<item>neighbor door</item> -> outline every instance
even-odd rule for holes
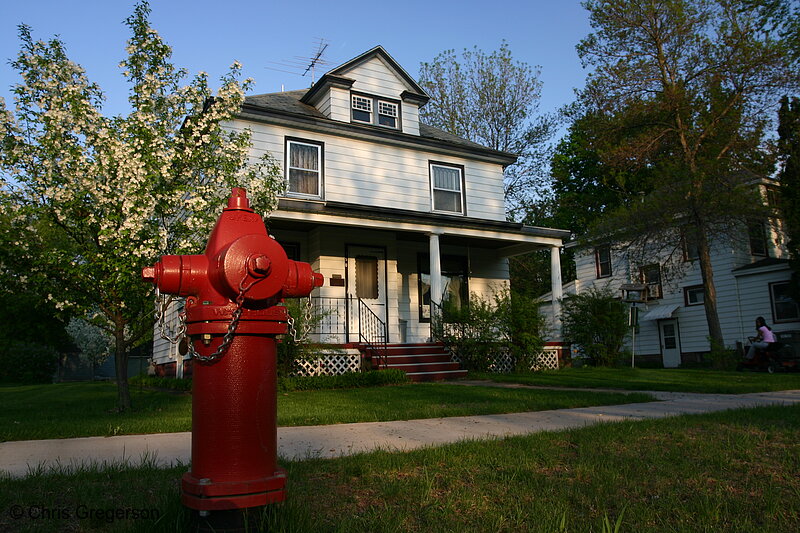
[[[386,271],[386,254],[385,249],[375,247],[353,246],[347,246],[346,254],[347,258],[346,279],[348,303],[348,342],[359,342],[359,326],[366,330],[368,317],[359,318],[365,312],[359,313],[359,301],[363,302],[385,326],[387,314]],[[366,324],[360,324],[360,320],[364,320]],[[374,330],[374,322],[369,325]]]
[[[681,354],[680,341],[678,327],[678,321],[674,319],[669,320],[663,320],[659,322],[661,349],[664,368],[677,368],[681,363]]]

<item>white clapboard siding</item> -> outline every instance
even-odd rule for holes
[[[387,66],[376,56],[340,74],[355,80],[351,90],[390,98],[398,99],[400,94],[411,88],[402,82],[397,76],[394,71]]]
[[[427,212],[432,212],[429,167],[429,161],[435,161],[463,166],[465,174],[466,213],[469,217],[493,220],[505,220],[505,212],[501,165],[469,160],[465,158],[421,151],[272,125],[248,124],[252,132],[252,154],[257,157],[268,151],[283,165],[286,136],[324,143],[324,200],[371,206]],[[233,127],[240,130],[245,124],[238,121]]]

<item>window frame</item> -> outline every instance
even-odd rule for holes
[[[698,240],[696,234],[685,233],[682,237],[682,242],[683,262],[690,262],[699,260],[699,245],[697,241]],[[696,254],[697,255],[693,255],[689,252],[693,249]]]
[[[767,238],[766,224],[763,221],[759,222],[749,223],[747,226],[747,232],[749,251],[751,256],[758,257],[769,257],[769,248]],[[763,248],[763,252],[754,250],[754,245],[757,241]]]
[[[684,296],[684,303],[685,307],[704,306],[704,301],[705,289],[704,285],[700,284],[701,285],[696,285],[688,286],[683,288]],[[702,291],[703,296],[702,301],[692,303],[689,298],[689,292],[698,291]]]
[[[466,203],[467,199],[466,192],[465,167],[461,165],[437,161],[429,161],[429,178],[431,202],[431,209],[433,213],[446,214],[458,216],[467,216],[467,208]],[[460,175],[460,191],[457,191],[435,187],[433,167],[438,167],[458,170]],[[452,193],[459,193],[461,202],[461,211],[454,211],[436,208],[435,192],[437,191]]]
[[[316,200],[320,200],[324,199],[324,144],[323,142],[306,139],[286,136],[284,145],[285,149],[284,166],[285,170],[286,192],[287,197]],[[291,156],[291,145],[303,145],[317,148],[318,157],[317,182],[318,194],[313,194],[290,191],[290,172],[293,168],[290,166]],[[298,167],[297,170],[312,172],[314,170],[308,169],[302,169]]]
[[[401,119],[402,113],[402,102],[391,98],[363,93],[353,91],[350,94],[350,115],[352,123],[379,127],[385,129],[397,131],[402,131],[402,123]],[[370,102],[369,120],[360,120],[355,117],[355,111],[368,112],[356,108],[354,104],[357,98]],[[396,121],[394,125],[381,124],[381,117],[390,115],[381,112],[381,104],[389,105],[394,107],[396,115],[392,118]]]
[[[662,271],[660,264],[656,263],[652,263],[650,264],[644,265],[639,268],[639,275],[641,283],[647,287],[647,299],[659,299],[663,298]],[[646,275],[651,268],[657,270],[658,274],[658,282],[656,283],[648,281]],[[655,286],[657,287],[657,295],[653,295],[654,291],[650,288]]]
[[[596,278],[599,279],[607,278],[613,276],[613,263],[612,259],[611,246],[606,244],[607,245],[603,245],[595,247],[594,251],[596,271]],[[608,273],[604,274],[600,266],[605,262],[601,261],[600,255],[602,250],[607,250],[608,256],[607,265],[608,263]]]
[[[776,306],[774,287],[780,285],[789,285],[791,281],[784,281],[772,282],[768,284],[769,295],[773,321],[774,324],[783,323],[800,322],[800,302],[794,302],[795,306],[797,309],[797,313],[794,317],[786,318],[779,318]]]

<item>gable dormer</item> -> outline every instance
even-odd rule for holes
[[[429,100],[429,96],[380,45],[371,50],[329,71],[302,97],[302,102],[313,106],[330,119],[344,122],[400,132],[419,136],[419,108]]]

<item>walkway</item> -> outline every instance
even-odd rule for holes
[[[402,451],[472,439],[500,438],[508,436],[583,427],[603,422],[652,419],[685,414],[698,414],[739,408],[769,405],[788,405],[800,403],[800,390],[733,395],[651,392],[660,400],[655,402],[507,414],[398,421],[278,428],[278,454],[282,459],[330,458],[381,449]],[[146,459],[161,466],[190,463],[191,433],[176,433],[11,442],[0,443],[0,470],[15,476],[24,476],[33,468],[54,466],[71,467],[93,464],[98,465],[125,462],[135,465]]]

